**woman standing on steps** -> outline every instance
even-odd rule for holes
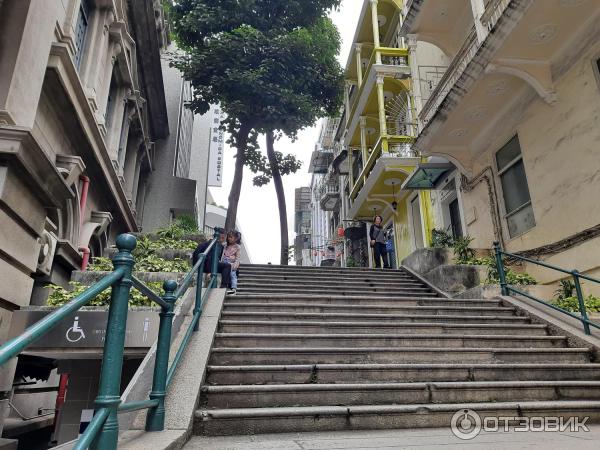
[[[373,249],[375,261],[375,268],[381,268],[381,259],[383,259],[383,267],[387,269],[390,268],[387,255],[385,231],[383,230],[382,217],[378,215],[376,215],[373,220],[370,230],[370,242]]]

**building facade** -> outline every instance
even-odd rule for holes
[[[198,120],[184,106],[191,93],[190,88],[173,69],[169,69],[164,54],[169,45],[168,24],[161,1],[139,0],[2,0],[0,6],[0,342],[7,340],[13,310],[31,305],[44,305],[48,296],[47,284],[66,285],[73,270],[85,268],[90,258],[107,255],[107,249],[120,233],[148,230],[168,224],[170,219],[180,213],[198,213],[200,201],[203,216],[206,191],[198,192],[193,170],[205,170],[206,166],[194,169],[194,123]],[[6,417],[17,360],[3,366],[0,372],[0,417]],[[157,196],[158,189],[168,193],[167,197]],[[19,367],[19,374],[27,373],[27,367]]]
[[[387,244],[392,267],[397,267],[403,258],[416,249],[430,244],[431,232],[435,226],[431,194],[427,191],[412,191],[402,187],[423,160],[421,155],[411,147],[418,133],[418,125],[415,106],[415,85],[420,82],[411,71],[410,60],[413,56],[400,32],[402,25],[402,2],[389,0],[364,0],[346,68],[346,83],[344,107],[339,126],[335,134],[333,148],[334,156],[330,170],[339,185],[338,191],[341,195],[339,227],[345,229],[344,265],[373,266],[374,261],[366,232],[376,214],[382,216],[387,239]],[[444,59],[442,53],[430,45],[424,45],[417,51],[423,60],[434,66]]]
[[[592,205],[600,193],[598,158],[600,135],[600,6],[599,2],[580,0],[464,0],[454,1],[412,0],[404,6],[401,33],[409,43],[412,74],[428,70],[415,52],[421,45],[433,46],[443,53],[445,63],[429,71],[440,75],[426,92],[415,93],[416,112],[420,131],[414,147],[425,156],[441,158],[455,167],[454,173],[436,174],[429,167],[430,183],[421,176],[429,170],[423,168],[411,184],[436,190],[438,220],[446,219],[446,223],[460,222],[463,232],[475,239],[473,247],[488,248],[497,240],[510,252],[518,252],[566,268],[573,268],[592,276],[600,274],[600,258],[596,250],[600,241],[600,213]],[[543,283],[556,282],[565,275],[531,266],[525,269]]]
[[[294,259],[296,265],[300,265],[309,266],[313,265],[311,257],[311,216],[312,212],[311,187],[302,187],[295,190],[295,217],[294,228],[296,235],[294,245]]]

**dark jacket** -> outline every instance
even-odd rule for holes
[[[198,245],[198,246],[192,255],[192,263],[194,266],[199,259],[201,254],[205,252],[210,245],[211,241],[207,241]],[[212,264],[214,252],[214,249],[213,248],[207,255],[204,262],[203,267],[204,265],[203,271],[206,273],[212,273]],[[217,242],[217,260],[220,261],[223,250],[223,246]]]
[[[381,227],[379,227],[374,224],[372,224],[370,228],[369,236],[371,241],[376,241],[378,232],[383,232],[383,228]]]

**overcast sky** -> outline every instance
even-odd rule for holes
[[[243,233],[245,242],[253,263],[268,263],[279,264],[280,244],[279,217],[276,196],[273,184],[257,188],[252,185],[253,174],[245,168],[242,191],[238,211],[238,222]],[[292,153],[305,163],[297,174],[284,177],[284,185],[286,196],[290,241],[293,245],[294,231],[294,196],[296,187],[310,186],[311,175],[308,171],[308,165],[318,137],[320,122],[314,127],[301,131],[294,143],[284,138],[276,143],[276,150],[285,154]],[[339,59],[343,67],[345,66],[363,1],[359,0],[343,0],[341,9],[332,13],[332,18],[340,31],[342,39],[342,47]],[[226,148],[222,188],[209,188],[217,204],[227,207],[229,193],[233,177],[234,165],[234,149]],[[260,137],[260,143],[264,147],[264,137]]]

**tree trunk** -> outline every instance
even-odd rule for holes
[[[274,148],[274,135],[272,131],[268,131],[266,140],[267,142],[267,154],[272,173],[273,180],[277,196],[280,222],[281,244],[281,265],[288,265],[289,259],[289,246],[288,227],[285,194]]]
[[[232,230],[236,228],[236,224],[238,205],[240,197],[243,178],[243,173],[245,162],[246,149],[250,132],[252,130],[252,126],[247,124],[241,124],[240,128],[237,134],[236,143],[237,151],[234,176],[228,200],[228,206],[225,224],[225,229],[228,231]]]

